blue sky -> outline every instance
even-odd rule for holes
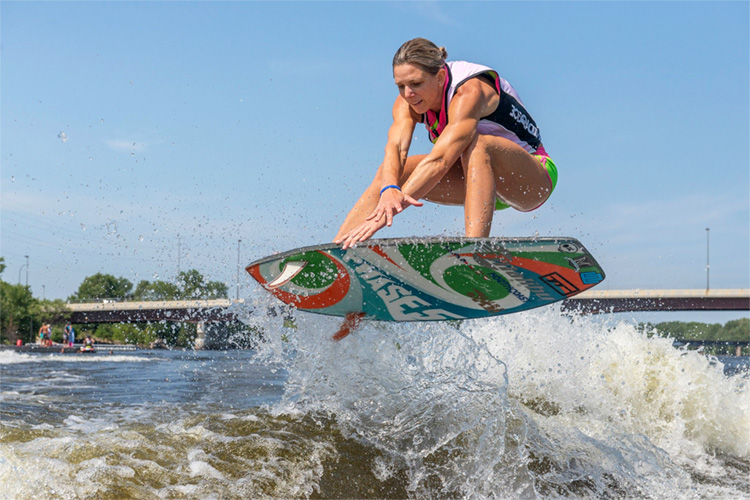
[[[546,147],[561,171],[557,189],[548,203],[535,213],[498,212],[492,229],[493,236],[565,235],[580,238],[609,274],[601,289],[703,288],[706,284],[706,227],[710,227],[711,288],[750,288],[750,102],[750,22],[747,2],[1,2],[1,203],[0,252],[8,266],[2,279],[25,282],[24,256],[29,254],[29,282],[35,295],[66,299],[85,277],[101,271],[137,281],[173,278],[178,270],[195,269],[235,290],[239,239],[241,266],[270,253],[329,241],[380,163],[396,90],[389,67],[394,51],[406,40],[420,35],[446,47],[450,58],[493,66],[516,87],[538,124]],[[380,237],[463,233],[462,209],[427,205],[405,211]],[[429,145],[424,130],[417,130],[412,152],[425,152]],[[240,275],[243,296],[252,289],[244,271]]]

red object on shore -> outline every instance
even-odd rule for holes
[[[19,346],[23,346],[23,342],[22,339],[17,339],[16,345]]]

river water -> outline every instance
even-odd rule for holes
[[[294,327],[286,327],[280,317],[251,315],[249,305],[244,319],[267,332],[256,350],[98,352],[94,354],[24,354],[0,351],[0,498],[76,499],[405,498],[590,498],[727,499],[750,498],[750,396],[747,358],[733,359],[731,369],[719,360],[675,349],[667,339],[645,337],[630,322],[564,315],[555,306],[510,316],[456,323],[404,324],[366,323],[361,330],[337,344],[329,340],[336,319],[299,313]]]

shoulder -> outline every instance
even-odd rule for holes
[[[497,91],[493,86],[483,79],[477,78],[472,78],[462,84],[456,91],[451,105],[455,102],[474,101],[485,104],[493,103],[499,99]]]
[[[465,61],[448,61],[446,63],[454,79],[454,83],[458,83],[463,79],[472,77],[472,76],[490,71],[495,71],[491,67],[476,63]]]
[[[420,123],[422,120],[422,116],[414,112],[413,108],[408,103],[404,98],[399,95],[396,98],[393,107],[393,115],[394,121],[411,121],[415,123]]]
[[[495,87],[483,78],[474,78],[472,77],[461,84],[456,90],[453,98],[450,103],[449,108],[453,113],[458,112],[460,108],[466,113],[479,119],[490,114],[496,110],[499,104],[500,97]]]

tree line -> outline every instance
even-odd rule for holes
[[[142,280],[136,286],[125,278],[99,273],[85,278],[77,290],[66,300],[45,300],[34,297],[27,286],[10,284],[0,279],[0,342],[7,344],[20,339],[27,343],[36,341],[36,333],[44,322],[52,324],[52,341],[62,342],[63,329],[70,316],[65,306],[67,302],[93,302],[107,300],[123,301],[130,300],[140,301],[206,299],[228,298],[228,288],[226,284],[218,281],[208,281],[197,269],[178,273],[175,282]],[[146,345],[160,339],[172,346],[185,347],[192,346],[197,333],[195,324],[186,322],[160,322],[156,323],[107,323],[74,325],[79,339],[89,333],[98,341]],[[729,321],[725,325],[675,321],[640,325],[641,329],[648,335],[657,335],[684,340],[739,341],[750,341],[750,318]],[[228,344],[246,347],[259,334],[239,322],[222,325],[221,336],[230,339]],[[711,346],[704,349],[711,354],[733,354],[736,348],[728,346]],[[0,278],[5,268],[4,258],[0,257]],[[750,348],[744,347],[742,351],[744,355],[750,354]]]
[[[44,300],[33,296],[29,287],[20,284],[14,285],[0,279],[0,342],[14,344],[20,339],[25,343],[36,342],[36,333],[45,322],[52,325],[52,341],[62,342],[64,326],[71,316],[65,305],[70,302],[129,301],[212,299],[228,298],[228,286],[223,282],[207,280],[199,271],[193,269],[179,273],[174,282],[141,280],[136,286],[126,278],[100,273],[85,278],[75,292],[65,300]],[[151,323],[94,323],[74,325],[78,340],[90,334],[96,341],[145,345],[160,340],[171,346],[191,347],[197,334],[197,327],[193,322],[165,322]],[[249,341],[246,334],[254,333],[239,322],[232,322],[222,326],[224,336],[230,336],[238,346],[246,346]],[[4,258],[0,257],[0,278],[5,268]]]
[[[717,323],[709,324],[698,322],[688,322],[672,321],[653,324],[648,322],[639,326],[649,335],[658,335],[686,341],[708,341],[723,342],[730,341],[750,342],[750,317],[729,321],[722,325]],[[735,354],[736,346],[726,345],[704,346],[704,352],[714,355]],[[743,355],[750,355],[750,346],[744,346],[741,351]]]

